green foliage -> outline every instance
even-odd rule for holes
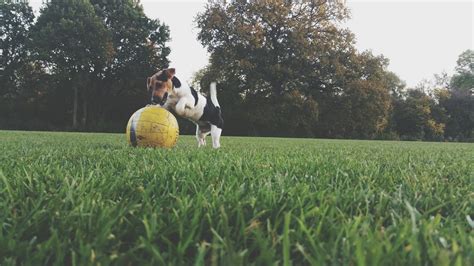
[[[29,5],[21,2],[15,3],[9,3],[2,1],[0,4],[0,55],[0,103],[5,104],[7,100],[12,100],[18,97],[22,88],[23,74],[29,62],[29,53],[27,45],[29,41],[29,30],[33,23],[34,17],[33,11]]]
[[[112,43],[113,57],[110,64],[102,70],[103,74],[94,84],[94,93],[90,100],[95,117],[89,122],[89,127],[96,128],[111,120],[121,122],[120,130],[134,111],[148,102],[145,84],[146,78],[159,69],[167,67],[169,63],[168,57],[171,49],[165,45],[170,40],[169,27],[156,20],[152,20],[145,15],[141,6],[134,1],[102,1],[91,0],[96,12],[112,37]]]
[[[450,84],[450,91],[445,97],[441,99],[440,104],[446,111],[449,117],[447,121],[447,130],[446,134],[449,139],[466,140],[474,140],[474,50],[467,50],[459,56],[456,69],[457,73],[452,78]]]
[[[0,265],[88,265],[92,264],[149,265],[165,264],[176,265],[208,264],[213,265],[335,264],[350,265],[472,265],[474,261],[472,226],[472,201],[474,162],[474,144],[315,140],[303,139],[224,137],[222,149],[216,151],[208,147],[197,150],[194,137],[181,137],[176,148],[171,150],[129,148],[123,135],[101,134],[4,132],[0,136]]]
[[[37,53],[37,58],[43,62],[54,74],[64,75],[71,79],[76,79],[73,83],[79,83],[76,76],[80,73],[85,75],[100,71],[101,68],[105,66],[110,59],[112,54],[110,50],[110,36],[99,18],[95,13],[93,7],[89,1],[78,0],[66,1],[55,0],[48,2],[42,10],[40,15],[32,31],[34,46]],[[101,39],[96,37],[101,35]],[[83,79],[84,75],[79,78]]]
[[[142,95],[145,90],[143,85],[147,75],[154,73],[157,69],[167,67],[169,63],[167,57],[170,53],[170,48],[165,45],[170,38],[168,26],[163,25],[157,20],[153,20],[146,17],[141,6],[136,4],[132,1],[110,1],[92,0],[91,2],[94,6],[97,13],[112,36],[114,57],[110,65],[104,70],[107,83],[111,84],[111,95],[116,95],[121,93]],[[138,80],[141,86],[137,88]]]
[[[1,128],[14,128],[69,129],[71,115],[75,129],[90,130],[121,130],[132,112],[147,102],[147,97],[144,82],[149,75],[157,70],[169,66],[168,56],[171,50],[165,45],[169,38],[169,28],[157,20],[147,18],[140,4],[133,0],[114,1],[74,0],[68,1],[53,0],[45,3],[35,24],[33,26],[33,14],[28,4],[0,4],[5,15],[1,25],[2,32],[2,77],[0,97],[7,100],[0,106],[2,113],[8,113],[0,122]]]
[[[447,130],[446,134],[449,139],[462,140],[474,140],[474,96],[458,96],[454,94],[448,99],[442,102],[442,104],[446,109],[449,116],[449,119],[447,123]]]
[[[246,110],[245,119],[249,128],[246,129],[253,135],[293,136],[304,137],[313,136],[314,126],[318,120],[318,103],[311,98],[302,94],[296,90],[286,93],[280,97],[257,97],[259,96],[252,97],[245,101],[244,108]]]
[[[465,50],[459,57],[457,61],[456,71],[457,73],[452,77],[451,84],[452,89],[460,92],[464,92],[466,94],[474,94],[474,50]]]
[[[451,77],[444,73],[435,76],[435,85],[427,83],[420,85],[418,89],[405,90],[405,85],[396,78],[392,79],[391,85],[394,89],[391,94],[393,109],[389,122],[389,126],[385,132],[380,136],[389,137],[395,140],[397,134],[401,139],[418,140],[441,140],[472,141],[474,136],[474,98],[470,89],[473,85],[472,79],[474,71],[474,58],[472,50],[467,50],[459,56],[456,74]]]
[[[31,116],[32,113],[36,114],[40,113],[43,109],[41,102],[48,88],[48,79],[43,68],[32,60],[31,53],[31,36],[30,31],[33,24],[34,16],[33,11],[26,1],[2,1],[0,4],[0,112],[0,128],[32,129],[42,127],[41,122],[37,116]]]
[[[324,97],[325,101],[321,103],[323,115],[320,132],[324,136],[333,136],[345,138],[361,138],[368,139],[373,138],[387,127],[389,111],[391,107],[390,94],[391,89],[390,85],[392,74],[385,71],[389,61],[382,57],[373,56],[370,52],[365,52],[361,54],[353,57],[351,65],[345,66],[346,70],[342,75],[336,78],[341,81],[341,86],[336,93]]]
[[[331,136],[371,138],[385,127],[390,106],[388,84],[385,80],[385,69],[388,63],[385,58],[373,56],[370,52],[357,53],[354,47],[352,33],[345,29],[340,28],[339,23],[348,17],[347,9],[336,1],[214,1],[209,3],[205,11],[196,18],[197,24],[200,29],[198,38],[211,54],[210,66],[198,74],[202,77],[213,76],[225,90],[219,95],[226,94],[223,106],[232,106],[225,114],[236,121],[246,121],[236,130],[245,134],[301,136]],[[305,125],[299,128],[290,128],[294,125],[302,125],[298,122],[277,123],[281,118],[278,114],[287,112],[284,106],[288,96],[294,92],[311,101],[311,112],[294,112],[291,116],[285,115],[282,119],[291,119],[305,120]],[[348,113],[353,113],[351,126],[344,119]],[[236,113],[243,109],[251,111],[243,116]]]
[[[336,41],[338,45],[344,45],[352,36],[336,27],[336,23],[347,17],[347,10],[341,5],[324,1],[303,2],[263,1],[236,1],[230,2],[216,1],[209,4],[206,10],[196,18],[199,29],[198,38],[211,54],[211,66],[222,71],[221,75],[237,76],[244,84],[240,90],[248,95],[273,93],[277,95],[294,88],[302,83],[306,73],[305,68],[314,66],[321,55],[319,48],[336,49],[328,44],[332,41]],[[265,83],[255,89],[256,83]]]
[[[87,105],[92,81],[100,74],[102,69],[110,62],[112,54],[110,36],[105,27],[96,14],[93,7],[89,1],[79,0],[64,1],[56,0],[47,3],[31,31],[36,57],[53,76],[64,83],[64,87],[55,89],[70,90],[72,111],[72,127],[77,130],[79,97],[82,100],[82,121],[84,126],[87,119]]]
[[[409,90],[405,98],[397,101],[395,104],[393,121],[395,125],[395,129],[401,137],[402,139],[413,140],[420,140],[424,139],[431,140],[438,140],[443,137],[444,133],[445,124],[435,118],[437,117],[433,114],[433,110],[436,108],[436,104],[433,99],[423,92],[419,90]]]

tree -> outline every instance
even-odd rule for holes
[[[39,124],[37,117],[32,116],[38,104],[37,100],[40,96],[46,84],[38,82],[31,83],[30,81],[35,80],[44,75],[42,68],[31,62],[31,45],[29,31],[33,24],[34,16],[33,11],[26,1],[4,2],[0,3],[0,110],[0,128],[30,129]]]
[[[0,50],[1,54],[0,61],[0,98],[5,99],[12,99],[16,97],[20,94],[20,84],[22,80],[21,70],[22,72],[28,63],[29,52],[27,45],[29,40],[29,36],[28,32],[33,23],[34,15],[30,6],[26,2],[8,3],[3,1],[0,5],[0,14],[1,18],[0,29]]]
[[[409,140],[439,140],[443,138],[445,125],[442,121],[439,121],[441,114],[433,111],[436,110],[436,104],[432,98],[420,89],[412,89],[407,91],[406,97],[402,100],[396,102],[394,108],[394,117],[395,129],[402,139]]]
[[[383,131],[378,133],[376,137],[380,139],[399,140],[400,137],[397,131],[396,127],[395,118],[394,114],[397,107],[400,107],[404,100],[406,93],[406,83],[399,78],[395,73],[387,71],[385,74],[385,79],[386,85],[390,94],[390,106],[389,113],[387,117],[388,121],[387,120],[387,125]]]
[[[390,93],[393,88],[393,75],[386,71],[388,64],[388,60],[381,56],[374,56],[368,51],[358,54],[351,55],[350,62],[339,61],[337,68],[340,69],[333,74],[333,80],[338,84],[336,88],[332,89],[333,93],[324,93],[319,96],[321,108],[320,113],[320,130],[322,136],[329,137],[360,138],[373,138],[384,131],[388,124],[391,107]]]
[[[466,95],[458,94],[455,92],[449,92],[449,97],[443,99],[440,103],[446,111],[449,117],[447,124],[446,132],[446,136],[448,139],[463,140],[472,140],[474,137],[474,97],[470,95]]]
[[[347,17],[347,11],[344,6],[332,1],[303,1],[299,2],[281,1],[215,1],[209,3],[206,11],[197,17],[197,23],[200,30],[198,38],[211,54],[211,65],[227,78],[236,77],[244,84],[236,89],[249,95],[274,93],[276,96],[290,90],[296,86],[300,88],[304,86],[302,78],[305,69],[312,61],[303,58],[308,57],[313,59],[319,47],[326,45],[332,40],[339,37],[346,38],[349,34],[336,27],[336,23]]]
[[[321,35],[329,35],[336,30],[331,20],[337,18],[342,19],[346,11],[342,6],[325,3],[326,1],[294,3],[279,1],[215,1],[209,3],[207,9],[197,17],[196,21],[200,30],[198,38],[211,54],[210,61],[206,76],[213,76],[220,84],[219,88],[225,88],[225,92],[220,100],[225,108],[224,113],[226,120],[230,118],[240,126],[231,130],[244,134],[283,134],[288,131],[290,126],[283,126],[278,121],[282,121],[277,115],[282,115],[289,110],[283,110],[283,102],[288,103],[288,98],[307,100],[313,98],[305,94],[308,88],[303,86],[300,59],[309,51],[305,48],[309,46],[316,34]],[[291,121],[306,112],[284,114],[283,116]],[[329,25],[323,28],[318,21],[324,21]],[[242,114],[241,110],[247,110],[247,114]],[[307,30],[305,38],[303,31]],[[309,116],[308,121],[314,120]],[[326,8],[328,12],[322,12]],[[317,117],[317,109],[314,115]],[[275,128],[280,126],[285,128]]]
[[[440,101],[440,105],[446,110],[449,117],[447,124],[446,136],[449,138],[461,140],[474,138],[474,50],[467,50],[459,56],[457,61],[456,72],[451,79],[449,91]]]
[[[316,101],[310,97],[306,96],[297,90],[293,90],[278,97],[276,96],[265,97],[257,96],[247,99],[241,107],[243,120],[241,123],[246,126],[247,131],[246,134],[255,135],[278,136],[311,137],[315,135],[313,129],[318,120],[318,105]]]
[[[94,104],[95,121],[91,121],[98,126],[108,121],[122,121],[128,118],[138,107],[143,105],[149,99],[146,94],[145,83],[146,78],[159,69],[167,67],[169,63],[168,57],[171,49],[165,45],[170,40],[169,28],[157,20],[152,20],[144,14],[142,6],[135,1],[130,0],[120,1],[113,1],[91,0],[97,14],[105,26],[111,37],[113,56],[110,63],[102,70],[102,75],[95,80],[91,100]]]
[[[73,102],[72,117],[72,128],[78,128],[78,108],[80,99],[82,99],[82,122],[86,123],[88,98],[88,90],[94,77],[100,75],[101,71],[110,61],[112,54],[110,35],[100,19],[96,15],[93,7],[89,1],[83,0],[76,0],[66,1],[54,0],[45,5],[32,31],[33,38],[35,45],[36,57],[48,71],[55,75],[55,77],[65,84],[65,90],[71,90]]]
[[[470,95],[474,94],[474,50],[465,50],[459,57],[457,61],[456,71],[457,73],[452,77],[451,81],[451,85],[452,89],[459,92],[463,92],[467,95],[470,94]]]
[[[282,1],[210,1],[205,11],[197,16],[196,22],[200,30],[198,38],[211,54],[209,66],[201,76],[212,76],[222,84],[221,88],[225,88],[225,106],[232,106],[230,113],[224,114],[240,121],[247,121],[241,126],[250,129],[250,134],[266,134],[287,132],[288,124],[278,123],[288,100],[292,99],[298,107],[302,99],[312,106],[312,114],[297,108],[292,115],[284,118],[311,121],[312,127],[310,131],[301,129],[303,135],[333,137],[372,137],[386,126],[390,104],[388,82],[385,74],[388,61],[382,57],[373,56],[370,52],[358,53],[354,46],[354,37],[351,32],[340,27],[340,22],[348,18],[348,9],[338,1]],[[249,115],[241,115],[234,113],[246,110]],[[302,135],[295,132],[290,135]]]

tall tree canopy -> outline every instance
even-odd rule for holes
[[[166,67],[169,62],[167,58],[171,50],[165,45],[169,38],[169,31],[167,26],[146,17],[141,6],[133,0],[115,1],[75,0],[68,1],[52,0],[43,7],[32,32],[36,57],[56,80],[57,89],[54,93],[58,107],[67,108],[62,113],[72,113],[73,128],[78,128],[80,120],[82,129],[107,127],[110,121],[122,120],[145,101],[144,79],[158,68]],[[60,105],[64,98],[70,99],[70,105]]]
[[[459,57],[457,61],[456,72],[451,81],[451,86],[452,90],[455,90],[461,93],[470,94],[474,94],[474,50],[465,50]]]
[[[412,89],[407,92],[405,97],[395,103],[394,114],[394,118],[393,120],[396,130],[402,139],[411,140],[420,140],[422,139],[437,140],[443,137],[445,125],[436,114],[436,107],[433,98],[432,98],[421,90],[417,89]]]
[[[28,50],[27,46],[29,37],[29,30],[33,23],[34,17],[33,11],[28,4],[23,2],[13,3],[7,3],[2,1],[0,4],[0,50],[1,54],[0,59],[0,98],[11,99],[15,97],[18,93],[22,76],[19,72],[24,70],[28,62]]]
[[[276,132],[286,135],[290,134],[290,123],[283,130],[275,130],[276,121],[282,119],[288,121],[296,119],[307,121],[303,127],[306,135],[353,137],[359,136],[370,137],[384,128],[387,114],[390,107],[389,96],[385,75],[386,59],[374,56],[368,52],[359,54],[354,47],[354,38],[352,33],[340,26],[342,21],[348,18],[348,9],[339,1],[280,1],[209,1],[206,10],[197,17],[197,24],[200,29],[198,38],[211,54],[210,65],[207,69],[207,75],[219,80],[225,91],[225,104],[233,107],[226,114],[234,119],[242,122],[240,130],[248,133],[263,134],[267,135]],[[278,104],[289,95],[300,95],[301,100],[297,108],[287,109]],[[348,113],[352,114],[350,126],[341,121]],[[244,117],[237,113],[243,108],[252,112]],[[313,106],[311,112],[303,109],[309,106]]]
[[[148,18],[144,13],[142,6],[136,1],[129,0],[125,1],[111,1],[91,0],[98,15],[111,35],[113,52],[113,57],[111,61],[103,71],[103,77],[95,83],[96,93],[93,99],[95,103],[96,122],[97,126],[103,124],[112,117],[117,117],[121,119],[126,119],[140,106],[147,102],[145,84],[146,78],[159,69],[168,68],[170,49],[166,44],[170,39],[169,28],[158,20]],[[101,104],[108,101],[107,105]]]
[[[459,57],[457,61],[456,72],[452,78],[450,84],[449,96],[442,99],[440,103],[446,110],[449,116],[446,133],[447,137],[453,139],[467,139],[474,140],[474,50],[465,50]]]
[[[96,14],[90,2],[81,0],[65,1],[56,0],[48,3],[42,10],[32,32],[37,59],[41,61],[46,69],[63,81],[64,89],[73,91],[73,97],[72,124],[73,128],[77,128],[79,98],[82,98],[83,111],[82,116],[83,121],[86,122],[88,90],[92,80],[101,73],[102,69],[110,62],[113,52],[110,36],[102,22]]]

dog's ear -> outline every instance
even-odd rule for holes
[[[151,81],[152,81],[151,77],[148,77],[147,80],[147,85],[146,89],[149,90],[151,85]]]
[[[172,82],[174,87],[179,88],[181,87],[181,83],[179,79],[177,77],[173,76],[172,78]]]
[[[165,69],[164,71],[167,75],[169,80],[170,79],[175,75],[175,72],[176,74],[175,68],[167,68],[169,69]]]

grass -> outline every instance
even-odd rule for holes
[[[223,137],[221,149],[216,151],[208,147],[198,150],[192,137],[181,137],[177,147],[169,151],[127,147],[123,134],[96,134],[0,131],[0,265],[66,265],[114,264],[137,265],[151,264],[206,265],[278,264],[282,265],[321,264],[348,265],[474,265],[474,231],[469,219],[474,219],[474,144],[254,138]]]

